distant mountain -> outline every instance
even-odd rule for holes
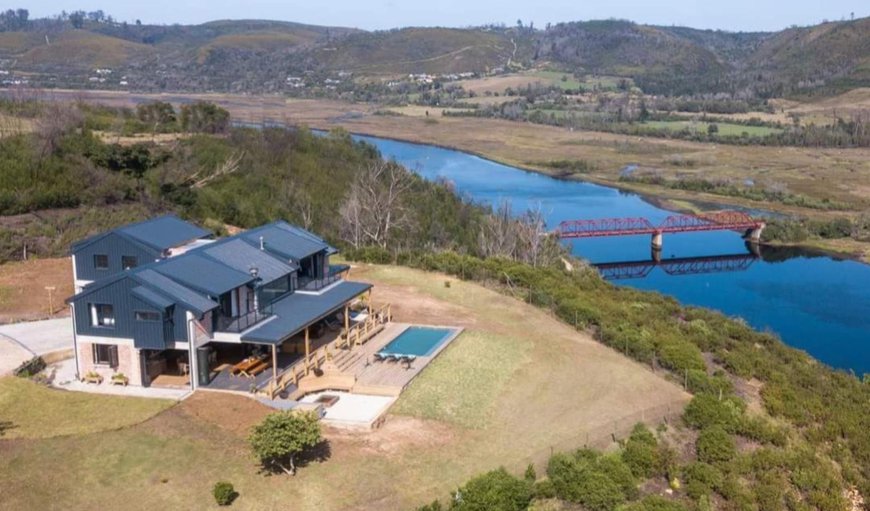
[[[0,69],[25,76],[36,84],[73,87],[117,84],[118,76],[130,76],[130,87],[145,90],[256,92],[280,92],[286,88],[286,77],[314,73],[327,74],[345,71],[360,75],[390,76],[412,73],[446,74],[470,71],[481,72],[546,64],[564,71],[630,77],[646,92],[665,94],[724,92],[766,96],[838,92],[846,88],[870,86],[870,17],[769,33],[741,33],[643,25],[617,20],[560,23],[538,31],[526,27],[436,28],[410,28],[375,32],[262,20],[224,20],[192,26],[177,25],[163,26],[87,21],[78,28],[63,20],[33,20],[11,31],[0,31]],[[96,68],[111,68],[114,74],[110,82],[90,75]]]

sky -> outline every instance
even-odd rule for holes
[[[6,0],[15,7],[27,8],[33,17],[52,15],[64,10],[102,10],[119,20],[166,24],[194,24],[217,19],[266,19],[298,22],[311,24],[353,27],[371,30],[415,26],[438,26],[461,27],[493,23],[516,24],[518,19],[542,28],[549,22],[617,18],[658,25],[675,25],[736,31],[767,31],[778,30],[794,25],[816,24],[826,19],[837,20],[870,15],[870,3],[865,0],[727,0],[437,0],[324,0],[316,1],[242,0],[150,0],[144,1],[112,0]]]

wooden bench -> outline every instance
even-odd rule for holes
[[[266,360],[261,360],[254,365],[240,372],[240,375],[246,376],[252,378],[264,371],[271,366],[271,363]]]

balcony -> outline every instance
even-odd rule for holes
[[[262,321],[272,315],[271,303],[257,311],[252,311],[235,317],[223,316],[219,316],[217,319],[216,331],[220,332],[235,333],[240,333]]]
[[[299,277],[297,283],[297,290],[302,291],[318,291],[342,279],[344,275],[350,268],[348,265],[330,265],[327,276],[321,278]]]

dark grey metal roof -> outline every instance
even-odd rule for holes
[[[151,288],[157,290],[176,302],[184,305],[201,315],[206,312],[217,308],[218,304],[198,293],[149,268],[134,273],[135,278],[142,283],[147,285]]]
[[[242,272],[208,258],[200,256],[196,251],[164,260],[154,266],[154,270],[175,280],[185,285],[215,297],[253,281],[255,279],[248,273]]]
[[[118,231],[159,250],[164,250],[182,245],[188,242],[212,235],[209,231],[172,215],[167,215],[122,227]]]
[[[211,232],[193,224],[182,220],[172,215],[165,215],[136,223],[127,225],[89,237],[71,244],[70,250],[74,253],[83,248],[111,234],[115,234],[154,250],[161,252],[170,248],[177,247],[191,241],[211,236]]]
[[[132,289],[132,294],[149,304],[161,309],[165,309],[174,304],[174,302],[163,295],[143,286],[138,286]]]
[[[336,311],[349,301],[371,288],[372,284],[346,281],[341,281],[318,294],[312,294],[296,292],[274,303],[271,308],[276,317],[265,322],[260,326],[242,334],[243,341],[265,344],[278,344],[301,331],[307,326],[324,318]]]
[[[291,226],[283,222],[277,222],[244,232],[241,236],[252,246],[258,247],[262,236],[265,250],[286,259],[299,260],[330,248],[327,243],[306,231]]]
[[[298,269],[296,265],[285,263],[276,257],[266,252],[262,251],[239,239],[232,239],[225,242],[217,242],[210,245],[197,252],[197,254],[204,254],[236,270],[250,274],[251,267],[256,267],[260,278],[265,284],[285,276]]]

